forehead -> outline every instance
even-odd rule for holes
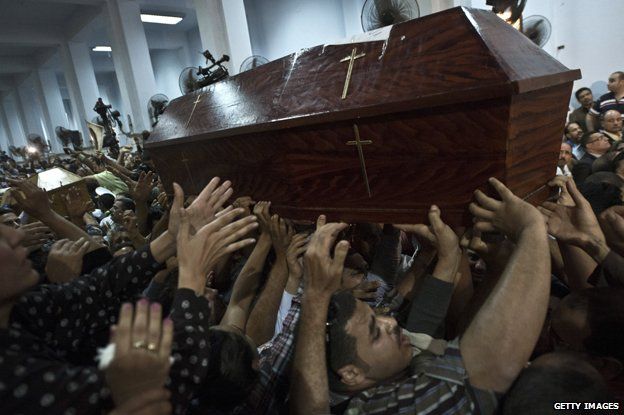
[[[375,317],[375,315],[371,307],[359,300],[356,300],[356,306],[353,315],[346,324],[345,329],[347,333],[359,339],[368,337],[370,330],[369,330],[371,323]]]

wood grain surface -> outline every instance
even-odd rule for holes
[[[272,200],[274,210],[290,218],[314,219],[320,212],[344,221],[415,222],[424,221],[429,204],[438,203],[446,220],[456,225],[470,220],[465,211],[475,188],[484,186],[489,176],[498,176],[523,197],[532,194],[554,174],[572,82],[580,73],[569,70],[489,12],[457,8],[394,26],[386,43],[380,41],[309,48],[172,101],[146,145],[168,189],[175,180],[190,194],[198,192],[214,175],[233,181],[237,196],[250,195],[256,200]],[[339,61],[351,53],[354,46],[367,55],[355,62],[348,98],[340,99],[348,64]],[[356,147],[346,144],[354,138],[353,125],[358,124],[361,139],[373,141],[362,148],[371,191],[368,197]],[[187,121],[198,94],[202,97],[188,126]]]

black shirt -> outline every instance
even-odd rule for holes
[[[147,246],[139,250],[116,258],[90,273],[65,284],[53,285],[41,285],[21,297],[12,309],[8,329],[0,329],[0,414],[100,414],[111,409],[113,405],[103,372],[97,369],[93,359],[95,346],[104,346],[93,341],[96,334],[107,332],[111,324],[116,322],[121,304],[137,298],[161,265],[157,263]],[[91,361],[91,364],[76,364],[77,360]]]

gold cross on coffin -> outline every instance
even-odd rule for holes
[[[199,94],[195,102],[190,115],[185,126],[187,129],[191,121],[193,115],[198,103],[201,101],[201,94]]]
[[[349,64],[341,98],[342,100],[346,99],[350,82],[352,75],[353,68],[355,60],[364,57],[366,53],[357,54],[357,48],[354,48],[350,55],[340,60],[340,62],[344,62],[349,61]]]
[[[348,141],[345,145],[353,145],[357,147],[362,173],[364,179],[367,192],[369,199],[371,196],[371,192],[367,173],[363,151],[362,146],[365,145],[369,145],[373,143],[371,140],[361,140],[358,126],[354,123],[353,127],[355,135],[355,141]]]

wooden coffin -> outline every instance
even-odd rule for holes
[[[91,200],[84,179],[77,175],[61,168],[53,168],[34,175],[28,179],[32,181],[40,188],[45,189],[50,200],[52,209],[59,214],[66,217],[68,216],[67,208],[68,204],[76,204],[83,205]]]
[[[366,34],[352,43],[319,46],[304,50],[171,101],[146,145],[167,187],[175,180],[189,193],[196,193],[214,176],[232,180],[237,196],[250,195],[256,200],[272,200],[272,209],[289,218],[314,219],[323,212],[333,219],[395,223],[422,221],[431,203],[439,204],[447,221],[455,224],[466,221],[466,209],[474,189],[485,186],[488,177],[497,176],[522,198],[534,195],[554,174],[573,80],[580,78],[580,70],[569,70],[491,12],[465,8],[455,8]],[[347,90],[344,95],[351,55],[355,57]],[[359,132],[360,145],[354,143]]]

